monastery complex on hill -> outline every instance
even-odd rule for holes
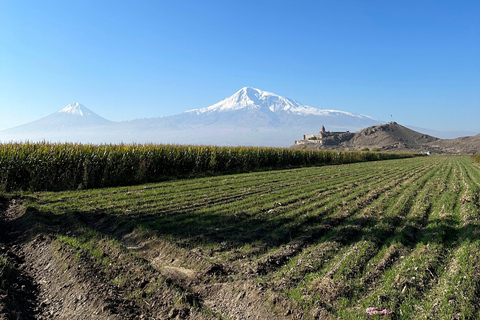
[[[298,145],[310,143],[315,143],[321,145],[337,145],[342,142],[351,139],[355,134],[348,131],[344,132],[332,132],[326,131],[324,126],[322,124],[321,131],[317,134],[304,134],[301,140],[296,140],[294,145]]]

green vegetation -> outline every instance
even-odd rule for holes
[[[121,186],[162,181],[173,178],[186,177],[196,177],[208,175],[294,167],[349,163],[367,161],[404,158],[415,156],[411,154],[396,154],[361,152],[316,151],[293,150],[281,148],[227,147],[200,146],[150,145],[99,145],[32,143],[23,144],[0,144],[0,191],[30,191],[47,190],[56,191]]]
[[[76,236],[57,236],[58,241],[93,259],[106,270],[113,269],[117,260],[106,247],[131,248],[147,265],[159,270],[172,266],[186,270],[207,270],[213,266],[225,266],[229,271],[207,280],[233,284],[253,280],[268,289],[269,294],[278,295],[291,302],[293,307],[304,312],[307,320],[312,311],[321,309],[336,317],[344,319],[369,319],[365,307],[387,308],[394,311],[385,319],[478,319],[480,315],[480,214],[480,169],[467,157],[421,157],[417,158],[230,175],[173,181],[130,187],[62,192],[31,193],[27,213],[44,218],[65,217],[64,226]],[[118,285],[129,282],[112,274],[111,279]]]
[[[480,163],[480,154],[476,153],[477,154],[472,155],[472,158],[474,162],[479,163]]]
[[[7,277],[11,270],[11,265],[7,258],[2,254],[0,254],[0,282]],[[5,290],[8,288],[5,288],[4,289],[3,284],[0,288]]]

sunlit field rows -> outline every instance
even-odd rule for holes
[[[412,157],[414,154],[398,154],[371,152],[311,151],[278,148],[191,146],[163,145],[93,145],[37,143],[0,144],[0,191],[29,190],[27,191],[50,190],[54,191],[123,186],[141,183],[157,182],[180,177],[195,177],[220,174],[297,167],[347,163]]]
[[[306,319],[319,318],[318,313],[341,319],[369,319],[365,308],[374,307],[394,311],[381,319],[480,319],[480,219],[480,169],[467,157],[423,157],[415,158],[220,176],[110,189],[32,194],[28,211],[47,220],[52,216],[69,222],[65,228],[73,229],[75,236],[62,233],[57,238],[62,245],[82,253],[97,250],[96,258],[100,265],[115,261],[111,251],[105,249],[105,241],[110,241],[126,251],[135,250],[135,257],[151,265],[164,277],[168,277],[163,268],[199,271],[221,265],[224,271],[208,282],[230,284],[234,293],[243,288],[240,284],[250,280],[264,288],[264,295],[272,314],[285,315],[272,297],[281,297]],[[210,306],[204,292],[178,278],[175,285],[183,290],[196,292],[209,314],[229,317],[233,311],[220,304]],[[149,292],[141,297],[148,302]],[[160,259],[162,251],[167,257]],[[88,250],[82,244],[88,243]]]

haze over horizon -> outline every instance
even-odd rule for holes
[[[172,115],[213,105],[245,86],[254,87],[296,100],[305,105],[321,109],[332,109],[367,115],[378,119],[437,130],[480,132],[480,2],[471,0],[460,3],[427,1],[417,2],[348,1],[331,3],[282,1],[240,2],[207,1],[121,3],[110,1],[95,2],[29,1],[0,1],[0,88],[0,131],[36,120],[55,112],[76,100],[108,120],[119,121]]]

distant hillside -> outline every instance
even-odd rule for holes
[[[391,122],[386,124],[372,126],[361,130],[355,133],[347,133],[339,132],[335,133],[327,132],[316,135],[304,136],[304,140],[299,140],[291,147],[296,149],[343,150],[361,150],[367,148],[370,150],[376,149],[380,151],[398,152],[409,151],[415,151],[417,152],[428,151],[439,154],[472,154],[480,151],[480,135],[453,139],[441,139],[409,129],[395,122]]]
[[[453,139],[449,139],[441,140],[436,143],[432,143],[433,150],[442,150],[446,153],[450,153],[471,154],[480,153],[480,134],[473,136],[469,136]]]

